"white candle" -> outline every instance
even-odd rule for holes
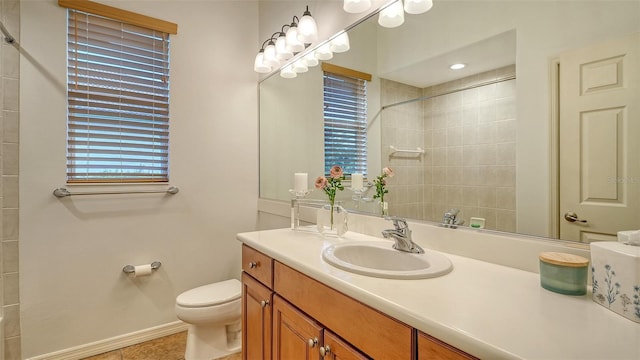
[[[363,188],[363,174],[357,173],[353,173],[351,176],[351,188],[355,190],[358,190]]]
[[[294,173],[294,190],[297,192],[306,192],[308,189],[308,174],[306,173]]]

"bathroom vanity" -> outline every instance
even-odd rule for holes
[[[343,238],[324,237],[318,233],[280,229],[237,234],[237,238],[243,243],[243,355],[245,359],[319,359],[476,359],[640,359],[640,325],[615,315],[591,301],[591,293],[584,296],[566,296],[550,292],[540,287],[538,274],[446,253],[453,263],[453,272],[436,278],[412,280],[386,279],[357,274],[333,267],[322,259],[323,249],[345,242],[381,240],[370,236],[349,231]]]

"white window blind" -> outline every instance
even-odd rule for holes
[[[325,160],[325,173],[329,173],[330,168],[334,165],[340,165],[347,174],[359,173],[367,175],[367,138],[366,134],[367,122],[367,111],[366,80],[345,76],[324,71],[324,138]]]
[[[169,34],[79,11],[68,9],[68,123],[67,182],[168,182],[169,131]]]

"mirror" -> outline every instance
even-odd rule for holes
[[[367,85],[368,128],[367,133],[367,180],[372,181],[386,165],[396,171],[388,186],[389,214],[415,219],[440,222],[445,211],[452,207],[460,209],[460,216],[468,226],[472,217],[484,219],[486,228],[537,236],[559,238],[562,226],[589,228],[595,221],[587,225],[563,220],[561,214],[574,209],[562,207],[562,187],[556,179],[560,178],[558,169],[566,133],[558,135],[559,89],[563,80],[572,86],[579,81],[557,77],[557,63],[585,49],[640,32],[640,1],[436,1],[429,12],[419,15],[406,15],[403,26],[391,29],[379,27],[376,15],[349,30],[351,49],[326,62],[374,75]],[[267,199],[290,200],[294,172],[309,173],[309,188],[316,176],[323,175],[323,84],[321,67],[315,67],[293,79],[285,79],[275,74],[260,82],[260,196]],[[349,182],[345,182],[346,189],[337,196],[346,208],[380,215],[380,205],[371,199],[375,189],[370,189],[360,196],[349,190]],[[607,60],[591,73],[601,76],[592,82],[605,81],[616,66]],[[637,192],[638,182],[628,181],[624,190],[624,198]],[[454,62],[466,63],[468,67],[455,72],[447,67]],[[423,149],[425,153],[393,152],[390,146],[403,150]],[[566,240],[587,241],[595,238],[578,235]],[[324,199],[324,194],[316,189],[308,197]],[[640,219],[634,215],[631,229],[640,228]],[[599,168],[594,159],[591,167]],[[588,64],[578,68],[590,69]]]

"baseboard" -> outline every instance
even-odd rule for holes
[[[90,343],[30,358],[26,360],[77,360],[126,347],[187,330],[188,325],[181,321],[174,322],[118,336],[111,338]]]

